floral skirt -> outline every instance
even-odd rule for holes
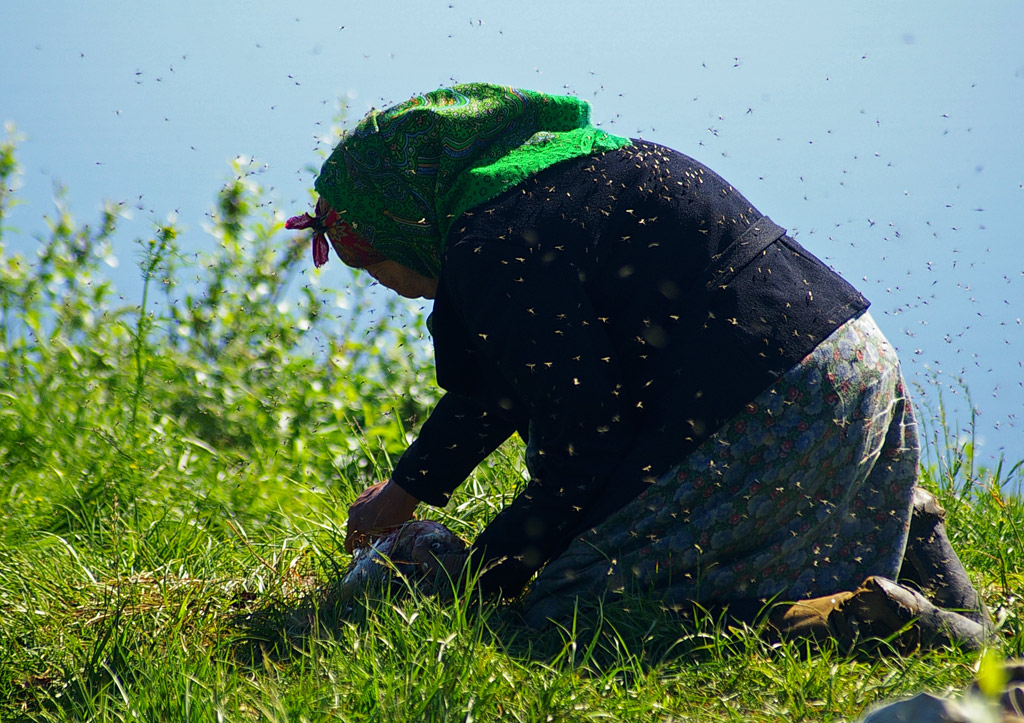
[[[906,546],[920,455],[916,425],[895,352],[867,312],[841,326],[810,354],[638,497],[579,538],[542,570],[523,601],[527,620],[535,625],[564,616],[576,602],[610,602],[624,594],[654,598],[669,609],[782,599],[804,599],[856,588],[869,575],[897,578]]]

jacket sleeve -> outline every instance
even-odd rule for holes
[[[484,404],[474,399],[449,392],[442,397],[422,426],[418,437],[405,451],[394,468],[391,479],[405,491],[422,501],[435,506],[444,506],[453,492],[466,478],[474,468],[512,434],[516,428],[513,419],[499,408],[488,409]]]
[[[602,320],[591,306],[578,268],[557,250],[543,252],[519,245],[496,242],[478,243],[465,239],[447,250],[445,276],[466,328],[484,360],[489,361],[515,393],[530,419],[528,459],[531,480],[521,494],[489,524],[474,543],[474,560],[484,568],[480,583],[485,591],[514,595],[549,558],[562,551],[588,510],[588,504],[605,488],[611,470],[633,442],[631,428],[619,397],[621,384],[617,362]]]

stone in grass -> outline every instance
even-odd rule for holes
[[[885,704],[875,709],[860,719],[859,723],[900,723],[904,721],[918,723],[1024,723],[1024,660],[1009,661],[1003,666],[1005,682],[1000,683],[1000,690],[993,691],[993,695],[985,695],[979,682],[972,683],[963,697],[957,700],[941,698],[928,693],[922,693],[911,698]]]

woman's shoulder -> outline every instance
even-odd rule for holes
[[[618,257],[622,239],[632,239],[636,245],[669,240],[687,262],[699,262],[693,256],[715,251],[731,238],[732,225],[725,229],[711,222],[715,219],[735,219],[735,236],[760,215],[741,194],[707,167],[683,153],[649,141],[635,140],[630,146],[554,165],[494,198],[463,213],[452,223],[445,247],[445,265],[472,268],[500,257],[509,266],[526,251],[548,251],[583,266],[590,266],[598,259]]]

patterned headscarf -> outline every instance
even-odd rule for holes
[[[477,82],[444,88],[421,95],[383,111],[372,111],[344,138],[325,162],[314,186],[320,196],[315,216],[305,215],[288,220],[288,228],[314,228],[313,259],[318,267],[327,261],[329,239],[344,262],[359,267],[389,258],[433,279],[439,277],[445,239],[452,223],[462,212],[491,199],[547,167],[564,160],[629,146],[630,140],[598,130],[590,122],[590,104],[571,96],[557,96]]]

